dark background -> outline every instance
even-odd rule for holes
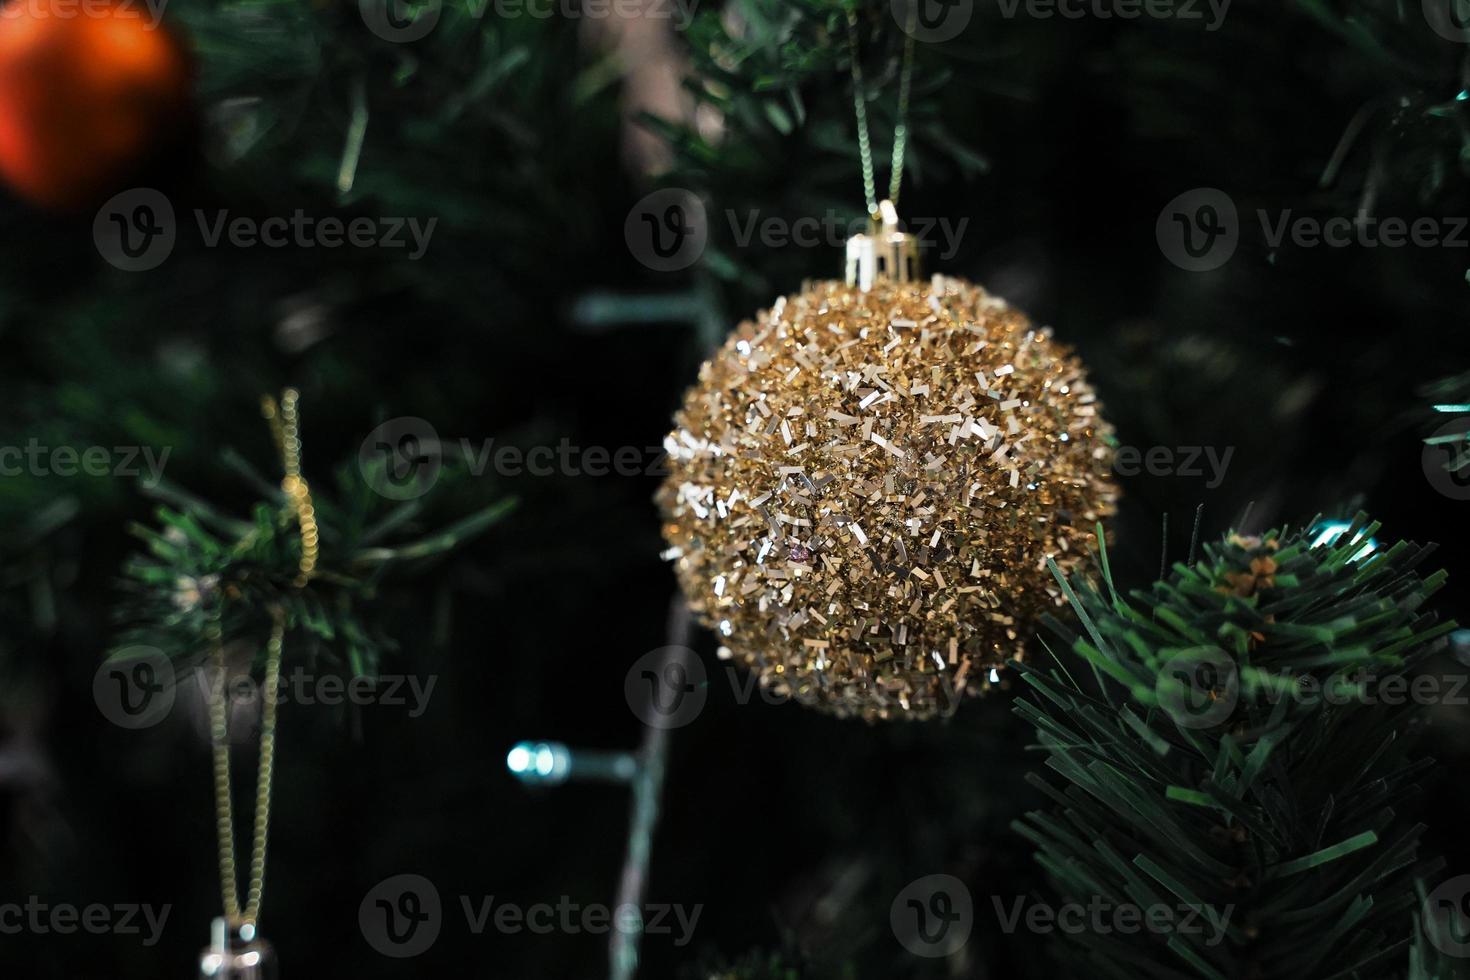
[[[477,18],[455,3],[423,42],[391,45],[366,30],[355,4],[177,0],[167,19],[198,59],[195,123],[160,136],[157,158],[123,184],[160,187],[178,210],[438,217],[427,256],[358,249],[208,249],[189,234],[160,269],[129,275],[103,263],[92,240],[92,211],[68,215],[0,199],[0,445],[171,446],[167,478],[236,513],[257,498],[219,459],[231,447],[269,474],[276,463],[257,397],[291,383],[302,390],[307,471],[326,480],[383,418],[422,417],[444,437],[520,445],[657,446],[709,342],[778,295],[840,269],[838,249],[738,247],[725,217],[862,213],[844,42],[829,2],[704,4],[694,30],[671,36],[668,77],[692,73],[725,120],[719,141],[667,124],[675,149],[662,172],[636,149],[620,64],[633,63],[589,17]],[[919,46],[906,215],[970,219],[959,253],[942,267],[1007,297],[1080,351],[1123,445],[1235,447],[1224,483],[1177,475],[1125,477],[1112,565],[1121,584],[1146,586],[1161,562],[1184,559],[1197,506],[1203,537],[1223,534],[1250,508],[1247,531],[1369,509],[1389,539],[1437,540],[1452,583],[1436,601],[1445,616],[1463,616],[1465,504],[1434,489],[1420,442],[1442,420],[1426,385],[1467,369],[1467,248],[1267,248],[1254,214],[1465,216],[1463,46],[1435,35],[1415,4],[1235,4],[1217,32],[1182,21],[1006,18],[983,2],[959,39]],[[481,477],[436,494],[425,526],[510,494],[520,507],[482,537],[383,599],[400,648],[383,670],[439,677],[429,711],[284,709],[264,928],[289,976],[593,977],[605,974],[605,936],[470,935],[457,896],[521,903],[612,903],[631,803],[625,790],[592,784],[530,790],[506,774],[504,753],[517,740],[547,738],[592,748],[634,748],[643,730],[621,695],[628,665],[663,642],[672,584],[651,499],[657,477]],[[692,946],[646,940],[647,978],[787,945],[860,978],[942,974],[904,955],[887,926],[888,902],[908,880],[943,871],[964,878],[979,906],[965,976],[1046,975],[1043,937],[1000,934],[988,900],[1044,887],[1010,821],[1039,802],[1021,780],[1037,763],[1003,692],[934,725],[836,722],[794,705],[739,704],[706,634],[695,644],[711,671],[709,708],[674,737],[648,901],[704,906]],[[0,778],[0,899],[173,905],[158,947],[117,936],[0,936],[0,973],[39,978],[188,977],[218,906],[207,740],[183,710],[140,734],[110,726],[92,700],[92,678],[115,637],[120,570],[153,506],[128,479],[50,476],[0,479],[0,752],[45,766],[43,778]],[[381,879],[407,871],[429,876],[446,902],[447,925],[431,952],[406,962],[376,955],[358,931],[358,902]],[[710,214],[711,246],[691,270],[658,274],[637,262],[622,233],[630,207],[660,185],[696,191]],[[1241,247],[1222,269],[1190,274],[1161,254],[1154,225],[1167,201],[1198,186],[1224,189],[1241,213]],[[1417,806],[1452,870],[1470,868],[1463,829],[1470,734],[1462,708],[1435,707],[1429,742],[1442,776]],[[880,158],[890,144],[898,31],[885,3],[860,8]],[[355,187],[343,195],[333,186],[357,86],[372,109]],[[1326,187],[1322,171],[1358,113],[1367,120]],[[737,66],[710,60],[723,29],[745,38]]]

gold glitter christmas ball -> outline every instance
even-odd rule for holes
[[[874,281],[867,290],[835,281],[815,282],[739,327],[700,372],[666,441],[670,470],[657,495],[678,579],[695,613],[724,639],[721,654],[747,666],[775,693],[841,716],[923,718],[951,712],[963,696],[990,687],[1004,661],[1019,657],[1039,615],[1064,602],[1046,559],[1070,572],[1095,544],[1094,527],[1115,509],[1110,430],[1078,358],[1002,300],[960,279],[935,276],[932,281]]]

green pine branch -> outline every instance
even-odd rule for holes
[[[1423,941],[1415,886],[1440,868],[1421,856],[1412,805],[1430,761],[1413,753],[1416,707],[1393,693],[1454,628],[1424,607],[1446,576],[1420,572],[1432,549],[1407,543],[1372,548],[1365,544],[1378,527],[1360,517],[1332,543],[1314,546],[1305,530],[1272,532],[1257,539],[1233,535],[1206,547],[1199,563],[1177,565],[1150,589],[1120,595],[1101,551],[1101,582],[1059,579],[1082,625],[1080,634],[1052,621],[1066,646],[1055,667],[1021,666],[1036,699],[1018,701],[1016,711],[1035,727],[1051,776],[1031,778],[1057,805],[1017,822],[1065,901],[1171,910],[1175,922],[1132,932],[1085,930],[1069,939],[1067,952],[1093,976],[1124,978],[1359,978],[1400,976],[1449,977],[1458,964]],[[1184,909],[1205,913],[1196,929],[1185,927]]]
[[[131,530],[144,546],[124,567],[124,598],[116,613],[122,625],[114,655],[135,655],[138,646],[156,649],[172,660],[193,663],[207,653],[210,620],[220,615],[224,638],[267,636],[274,606],[285,610],[288,628],[302,630],[315,641],[314,650],[341,662],[353,676],[374,676],[390,642],[381,624],[391,574],[412,573],[486,531],[515,508],[514,498],[501,498],[437,530],[423,529],[421,515],[430,496],[393,503],[378,495],[356,460],[337,468],[334,493],[312,489],[320,536],[320,555],[316,572],[306,588],[295,588],[302,546],[294,512],[281,492],[237,455],[226,454],[226,463],[263,496],[246,518],[234,517],[167,481],[146,492],[159,501],[156,526],[134,525]],[[454,476],[448,465],[431,494],[441,494]]]

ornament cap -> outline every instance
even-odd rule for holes
[[[216,918],[212,924],[210,945],[201,954],[199,976],[201,980],[278,980],[278,970],[273,947],[259,936],[253,922],[245,922],[233,925],[225,918]]]
[[[846,247],[846,283],[866,292],[877,282],[910,282],[919,279],[921,271],[917,238],[900,230],[895,204],[885,199],[871,212],[868,233],[855,235],[848,239]]]

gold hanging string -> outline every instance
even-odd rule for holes
[[[855,113],[865,199],[870,216],[878,211],[873,158],[869,130],[855,9],[849,9],[847,19],[847,26]],[[900,75],[897,115],[895,126],[888,200],[896,205],[899,200],[905,161],[915,42],[917,0],[910,4]]]
[[[301,474],[300,464],[301,446],[299,435],[298,401],[300,396],[295,389],[285,389],[279,407],[271,396],[262,397],[262,412],[269,422],[283,462],[284,475],[281,486],[283,493],[294,509],[299,523],[302,547],[299,572],[294,584],[298,588],[304,587],[314,572],[319,554],[319,532],[308,484]]]
[[[228,684],[220,608],[216,606],[207,629],[216,677],[210,711],[221,888],[225,915],[233,928],[257,923],[263,891],[269,829],[274,760],[279,678],[286,628],[285,609],[274,603],[263,690],[261,733],[249,877],[244,908],[240,907],[231,785],[228,722]],[[299,393],[287,388],[279,404],[268,395],[262,399],[262,413],[269,422],[283,465],[282,491],[296,516],[302,547],[294,588],[304,588],[315,570],[319,554],[319,533],[308,484],[301,475],[300,461],[301,447],[297,409]]]
[[[278,681],[285,629],[284,612],[278,607],[273,610],[273,625],[268,647],[262,706],[262,724],[249,878],[244,909],[240,905],[236,869],[233,807],[231,792],[227,667],[217,618],[211,622],[216,676],[211,706],[211,728],[221,887],[225,914],[232,927],[255,923],[259,915],[265,870],[273,773]]]

